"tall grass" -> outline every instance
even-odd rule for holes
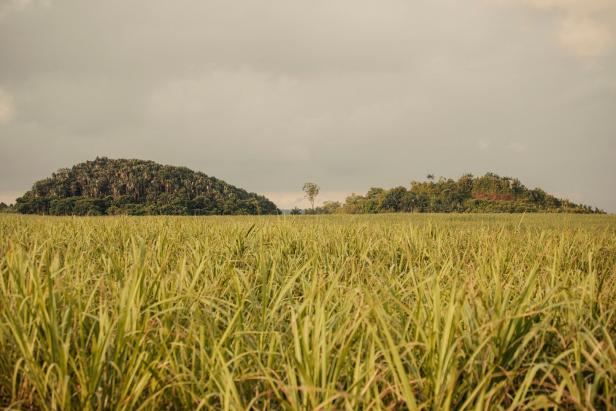
[[[616,409],[616,218],[609,216],[497,216],[389,215],[381,216],[177,218],[161,217],[46,218],[0,215],[0,405],[9,409],[71,410],[194,409],[284,409],[351,410]]]

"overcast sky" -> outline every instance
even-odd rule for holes
[[[307,206],[300,189],[305,181],[315,181],[322,187],[321,199],[342,199],[351,192],[363,193],[371,186],[391,187],[424,178],[427,173],[455,178],[464,173],[482,174],[488,171],[520,178],[524,184],[616,213],[616,0],[103,0],[0,0],[0,201],[10,202],[55,170],[98,157],[150,159],[166,164],[187,166],[246,189],[268,195],[280,207]]]

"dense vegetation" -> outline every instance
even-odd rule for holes
[[[616,219],[611,216],[546,215],[399,215],[358,216],[176,218],[172,217],[56,218],[0,214],[0,408],[55,410],[206,409],[369,410],[616,409]]]
[[[531,212],[584,213],[604,213],[599,209],[577,204],[567,200],[559,199],[538,188],[530,190],[517,179],[498,176],[492,172],[480,177],[475,177],[469,174],[457,180],[441,178],[437,181],[429,181],[423,182],[413,181],[409,189],[401,186],[390,189],[372,188],[364,196],[354,194],[346,198],[345,203],[325,202],[323,206],[312,210],[304,210],[304,214],[327,214],[339,212],[348,213],[417,212],[442,212],[515,213]],[[293,209],[292,214],[298,214],[301,210]]]
[[[13,206],[5,204],[4,202],[0,202],[0,213],[8,213],[13,212]]]
[[[69,169],[61,169],[48,178],[35,183],[32,189],[16,201],[16,211],[27,214],[75,215],[130,214],[134,215],[155,214],[187,215],[238,214],[275,214],[279,212],[275,204],[264,197],[230,185],[221,180],[182,167],[164,166],[151,161],[98,158],[97,159],[76,165]]]
[[[99,158],[69,168],[59,170],[49,178],[36,182],[32,188],[11,207],[1,204],[0,212],[16,211],[27,214],[76,215],[102,215],[107,214],[156,215],[279,214],[276,205],[264,197],[235,187],[213,177],[181,167],[165,166],[150,161]],[[605,213],[598,209],[557,198],[538,188],[528,189],[519,180],[489,173],[480,177],[465,175],[457,180],[441,178],[437,181],[412,182],[409,189],[401,186],[390,189],[372,188],[364,195],[351,194],[342,205],[338,202],[326,202],[320,207],[314,208],[314,200],[318,193],[318,185],[311,183],[317,190],[310,196],[313,207],[307,210],[293,209],[291,214],[374,213],[401,212],[470,212],[489,213],[494,212],[515,213],[530,212],[585,213]]]

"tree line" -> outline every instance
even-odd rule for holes
[[[15,211],[13,205],[9,205],[3,202],[0,202],[0,213],[10,213]]]
[[[343,203],[335,201],[325,201],[321,207],[314,207],[314,196],[304,190],[313,208],[302,210],[298,208],[291,209],[291,214],[321,214],[344,213],[356,214],[401,212],[464,213],[528,213],[539,212],[562,213],[606,213],[602,210],[556,197],[547,193],[540,188],[530,189],[523,185],[517,178],[503,177],[493,173],[488,173],[482,176],[476,177],[471,174],[465,174],[457,180],[442,177],[437,180],[430,173],[425,181],[412,181],[409,188],[400,186],[389,189],[373,187],[364,195],[353,194],[347,197]],[[317,185],[316,196],[319,191]],[[312,194],[316,193],[313,187]]]
[[[15,210],[21,213],[32,214],[67,215],[113,215],[118,214],[141,215],[154,215],[159,214],[174,215],[259,214],[276,214],[281,213],[276,205],[265,197],[236,187],[216,178],[186,168],[163,165],[150,161],[118,159],[110,159],[103,157],[64,169],[60,169],[50,177],[36,182],[31,190],[16,200]]]
[[[119,159],[115,160],[103,157],[60,170],[50,177],[36,182],[31,189],[10,206],[0,202],[0,212],[17,212],[29,214],[72,215],[158,215],[280,214],[278,207],[265,197],[236,187],[216,178],[182,167],[161,165],[151,161]],[[347,197],[344,202],[328,201],[315,208],[315,202],[320,190],[316,183],[308,182],[302,188],[311,207],[303,210],[298,208],[291,210],[291,214],[322,214],[345,213],[356,214],[402,212],[471,213],[475,212],[492,213],[550,212],[561,213],[605,213],[601,210],[555,197],[538,188],[529,189],[517,179],[489,173],[478,177],[466,173],[457,180],[442,177],[437,180],[431,173],[424,181],[412,181],[409,187],[400,186],[388,189],[373,187],[364,195],[354,194]]]

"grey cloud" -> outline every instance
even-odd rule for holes
[[[303,181],[316,180],[330,198],[375,186],[405,185],[429,172],[449,176],[490,171],[515,176],[551,191],[578,194],[581,200],[616,212],[616,195],[605,191],[616,171],[612,158],[615,152],[616,60],[608,51],[594,57],[593,65],[565,56],[553,40],[553,15],[495,6],[487,1],[422,0],[413,2],[399,0],[273,1],[110,0],[103,2],[55,0],[46,6],[19,7],[0,19],[0,87],[11,100],[12,120],[0,123],[0,195],[25,191],[33,181],[57,169],[100,155],[143,158],[192,167],[253,191],[269,193],[285,206],[297,203]]]
[[[524,5],[539,10],[551,11],[555,13],[556,25],[554,32],[557,42],[565,49],[583,58],[595,58],[614,51],[616,44],[616,3],[612,0],[491,0],[497,2],[503,2]]]

